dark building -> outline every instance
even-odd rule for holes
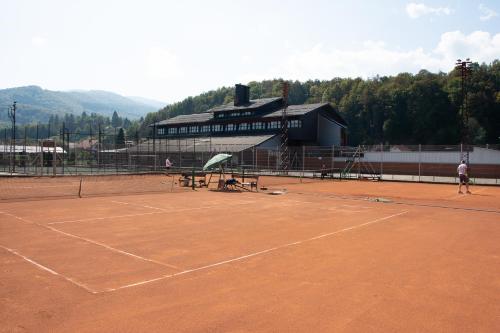
[[[285,104],[282,97],[266,98],[253,100],[249,100],[249,87],[237,84],[235,88],[235,94],[234,103],[218,106],[199,114],[181,115],[151,125],[157,130],[156,139],[184,139],[196,137],[209,137],[213,140],[218,139],[228,143],[233,142],[250,141],[254,146],[263,147],[277,147],[280,143],[282,115]],[[346,122],[334,108],[328,103],[316,103],[318,104],[289,105],[286,111],[288,122],[288,146],[314,145],[319,146],[346,145]]]

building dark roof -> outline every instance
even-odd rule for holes
[[[121,150],[121,152],[138,153],[151,152],[171,153],[186,152],[227,152],[239,152],[261,144],[271,139],[277,135],[275,134],[268,135],[239,136],[203,137],[189,138],[169,139],[171,140],[164,139],[148,140],[137,145],[127,148]]]
[[[307,113],[328,105],[328,103],[317,103],[315,104],[291,105],[288,106],[287,111],[287,115],[290,116],[296,116],[303,115]],[[263,118],[281,117],[283,110],[283,108],[279,108],[281,109],[275,111],[268,114],[263,115]]]
[[[156,123],[156,125],[175,125],[195,123],[203,123],[214,119],[214,112],[221,111],[243,110],[256,109],[277,101],[282,100],[281,96],[276,98],[269,98],[250,101],[250,104],[239,106],[235,106],[232,104],[228,104],[213,108],[205,112],[187,115],[181,115]],[[316,104],[289,105],[287,109],[287,117],[300,116],[319,109],[325,109],[325,116],[338,123],[343,126],[347,126],[347,124],[343,118],[339,115],[329,103],[314,103]],[[280,108],[269,113],[261,115],[263,119],[281,117],[283,109],[281,106]]]
[[[347,126],[347,124],[340,114],[328,103],[317,103],[313,104],[293,105],[288,105],[287,112],[287,117],[296,116],[300,116],[319,109],[325,109],[325,116],[338,123],[343,126]],[[273,118],[282,116],[283,108],[270,113],[262,116],[262,118]]]
[[[205,122],[210,120],[213,119],[213,113],[209,112],[202,112],[204,113],[199,113],[187,115],[181,115],[168,119],[156,123],[156,125],[162,125],[179,124],[190,123]]]
[[[272,98],[267,98],[252,100],[251,99],[249,103],[243,105],[237,106],[236,106],[232,103],[226,104],[221,106],[215,107],[207,111],[214,112],[228,111],[245,110],[250,110],[259,108],[271,103],[278,101],[282,99],[281,97],[274,97]]]

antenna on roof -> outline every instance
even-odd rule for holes
[[[288,139],[288,130],[287,109],[288,105],[289,85],[288,81],[283,81],[283,98],[284,106],[282,111],[281,128],[281,137],[280,156],[281,168],[282,172],[286,174],[288,173],[289,165]]]

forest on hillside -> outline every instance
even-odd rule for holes
[[[457,144],[461,142],[461,127],[460,106],[462,102],[460,74],[455,70],[448,73],[432,73],[422,69],[418,74],[402,73],[395,76],[379,76],[366,80],[359,78],[334,78],[330,80],[312,80],[304,82],[290,81],[289,104],[297,104],[327,102],[332,104],[348,123],[348,145],[369,144],[424,144],[428,145]],[[51,115],[48,124],[30,124],[18,128],[18,137],[22,138],[26,130],[26,136],[33,138],[60,134],[63,123],[68,132],[97,133],[100,127],[102,132],[111,135],[118,128],[123,128],[128,141],[151,135],[151,124],[178,115],[204,112],[215,106],[232,102],[234,98],[234,87],[223,87],[169,105],[157,112],[148,113],[144,119],[134,120],[122,118],[115,112],[111,118],[94,113],[88,114],[84,112],[79,116],[68,114],[63,116]],[[496,60],[490,64],[473,64],[472,71],[468,84],[470,143],[481,144],[500,144],[500,61]],[[277,79],[249,83],[251,99],[281,96],[283,80]]]
[[[459,111],[461,103],[461,76],[455,69],[449,73],[432,73],[422,69],[418,74],[402,73],[395,76],[379,76],[366,80],[359,78],[337,78],[322,81],[318,80],[302,82],[296,81],[290,83],[289,104],[329,102],[338,110],[348,123],[348,140],[350,145],[387,143],[392,144],[458,144],[461,140],[461,120]],[[487,143],[500,143],[500,61],[496,60],[490,64],[473,64],[472,73],[468,81],[469,123],[471,141],[478,144]],[[212,107],[234,101],[234,87],[224,87],[193,97],[189,97],[180,102],[168,105],[160,111],[148,114],[140,127],[143,133],[154,122],[180,115],[204,112]],[[282,79],[249,83],[251,99],[279,96],[282,94]]]

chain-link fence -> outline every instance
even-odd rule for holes
[[[234,155],[227,167],[230,170],[253,172],[261,174],[284,174],[280,157],[279,145],[264,144],[251,138],[235,143],[233,139],[221,137],[213,138],[136,138],[130,141],[118,138],[117,134],[89,133],[66,133],[47,139],[32,139],[26,138],[11,140],[6,136],[0,139],[0,173],[7,175],[30,175],[45,176],[64,175],[121,174],[163,172],[166,168],[166,159],[170,161],[174,170],[194,169],[200,170],[207,161],[217,153],[228,153]],[[471,179],[477,183],[500,184],[500,145],[443,145],[439,146],[419,145],[373,145],[375,146],[339,147],[293,146],[288,149],[289,161],[285,173],[292,176],[339,178],[370,178],[374,179],[437,182],[456,182],[456,168],[461,159],[469,163]]]

